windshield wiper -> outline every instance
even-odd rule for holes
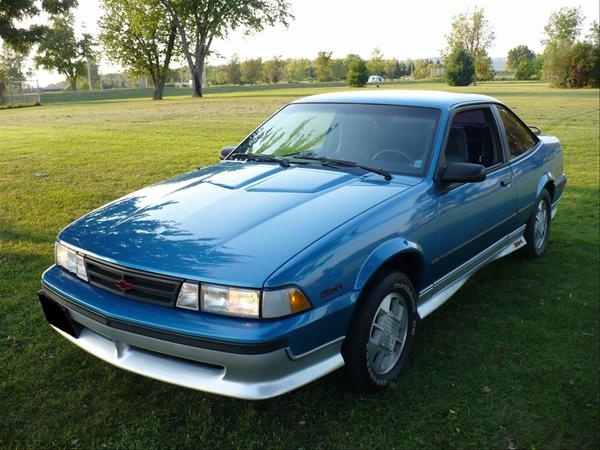
[[[306,150],[302,151],[286,154],[282,156],[289,157],[306,159],[309,159],[305,157],[315,154],[313,150]]]
[[[246,153],[232,153],[225,159],[238,160],[249,160],[254,161],[273,162],[278,164],[284,167],[289,167],[290,163],[287,160],[269,155],[262,154]]]
[[[362,165],[352,161],[333,159],[322,157],[308,156],[310,155],[303,156],[299,155],[295,158],[301,159],[320,162],[323,166],[338,167],[342,167],[359,168],[363,170],[381,175],[388,181],[392,179],[392,175],[387,171],[379,168]]]

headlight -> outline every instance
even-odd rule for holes
[[[260,290],[244,289],[202,283],[201,288],[201,309],[204,311],[236,316],[259,318]]]
[[[272,318],[281,317],[305,310],[311,307],[310,303],[299,289],[293,287],[276,290],[267,290],[263,292],[263,305],[262,313],[264,318]]]
[[[55,260],[57,265],[75,274],[80,278],[88,282],[88,279],[83,256],[78,254],[73,250],[57,242],[55,243]]]

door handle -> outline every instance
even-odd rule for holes
[[[501,186],[505,187],[510,185],[512,182],[512,177],[506,177],[500,181]]]

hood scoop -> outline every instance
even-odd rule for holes
[[[350,174],[298,167],[285,169],[285,174],[280,173],[266,179],[246,189],[252,192],[278,192],[301,193],[315,193],[326,190],[349,181],[354,177]]]
[[[284,170],[281,166],[257,164],[232,163],[218,172],[205,178],[203,181],[211,184],[230,189],[238,189],[254,182],[258,180]],[[220,165],[225,167],[225,164]]]

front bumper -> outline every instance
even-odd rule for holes
[[[198,342],[183,340],[180,335],[135,327],[126,327],[123,322],[114,321],[71,301],[60,294],[45,287],[39,294],[46,316],[54,330],[78,346],[101,359],[118,367],[141,375],[189,388],[237,398],[253,400],[269,398],[291,391],[343,366],[344,362],[341,353],[342,337],[299,356],[293,355],[288,347],[283,347],[277,342],[266,344],[264,352],[258,347],[237,347],[233,345],[230,349],[207,348]]]

